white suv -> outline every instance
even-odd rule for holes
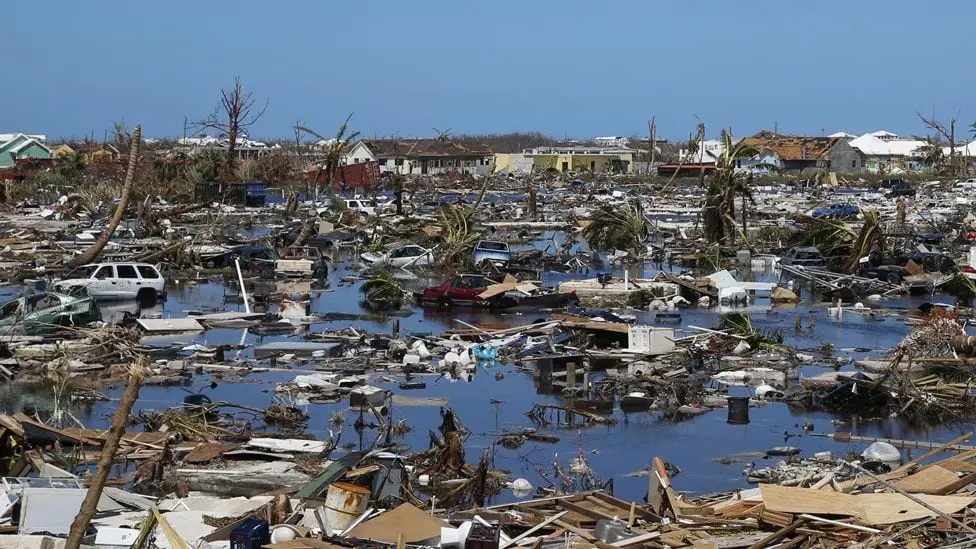
[[[155,266],[145,263],[98,263],[80,267],[65,274],[64,278],[54,284],[54,288],[65,293],[73,293],[82,288],[86,289],[88,295],[98,300],[125,299],[137,299],[141,302],[152,303],[165,296],[165,280]]]
[[[356,213],[363,214],[370,216],[375,216],[377,213],[377,205],[374,200],[357,198],[355,199],[345,199],[345,202],[348,209]]]

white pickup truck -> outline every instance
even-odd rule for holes
[[[146,263],[98,263],[80,267],[66,273],[64,277],[53,285],[57,291],[77,295],[82,288],[90,296],[97,300],[137,299],[144,303],[152,303],[165,296],[165,280],[157,268],[153,265]]]

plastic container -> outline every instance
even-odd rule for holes
[[[895,462],[899,462],[901,458],[900,451],[891,444],[884,442],[875,442],[870,445],[862,452],[861,457],[868,461]]]

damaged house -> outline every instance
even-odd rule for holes
[[[431,175],[449,173],[486,174],[491,171],[494,155],[486,144],[468,142],[434,139],[384,139],[382,140],[361,140],[350,148],[344,157],[344,163],[348,165],[377,162],[381,173],[397,173],[405,175]]]
[[[737,160],[737,167],[752,173],[768,173],[770,170],[801,173],[808,170],[843,172],[852,172],[858,168],[860,158],[857,152],[849,145],[849,139],[835,136],[827,137],[815,137],[782,135],[769,132],[761,132],[755,136],[743,138],[743,143],[761,151],[757,158]]]

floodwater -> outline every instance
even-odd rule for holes
[[[623,498],[642,499],[648,479],[632,474],[647,469],[656,455],[683,470],[674,480],[677,490],[700,493],[747,487],[742,471],[747,464],[772,465],[780,458],[745,457],[723,465],[716,458],[759,452],[788,444],[800,447],[804,456],[829,449],[836,455],[862,450],[866,444],[843,444],[804,433],[803,424],[812,423],[814,432],[848,431],[858,435],[946,441],[970,429],[968,423],[929,428],[910,427],[896,418],[866,420],[823,413],[796,413],[781,402],[750,409],[751,424],[729,425],[725,408],[678,422],[662,418],[658,412],[626,413],[615,410],[616,424],[581,429],[539,428],[540,432],[560,437],[558,444],[528,442],[514,451],[494,444],[498,433],[536,426],[524,414],[536,403],[564,403],[559,396],[538,394],[530,373],[518,370],[513,364],[480,369],[470,381],[425,376],[427,389],[402,391],[394,384],[371,383],[407,396],[445,398],[472,433],[465,446],[467,462],[475,463],[486,449],[495,467],[529,480],[534,486],[547,486],[544,476],[551,478],[554,459],[564,466],[581,451],[599,480],[613,480],[614,493]],[[903,311],[925,298],[884,301],[883,308],[902,312],[877,320],[853,314],[831,319],[822,305],[806,301],[794,307],[772,309],[760,300],[749,308],[755,329],[780,330],[789,346],[811,350],[829,342],[837,349],[835,356],[856,358],[879,357],[909,332]],[[274,384],[291,380],[299,371],[293,373],[263,373],[242,377],[199,374],[186,387],[143,387],[134,414],[143,409],[161,409],[180,403],[188,393],[202,392],[215,401],[225,400],[263,408],[274,402]],[[156,309],[167,317],[185,316],[187,311],[242,311],[236,290],[218,282],[170,280],[169,298]],[[415,307],[400,321],[403,334],[437,333],[460,326],[455,321],[496,326],[523,325],[548,316],[544,313],[500,316],[481,311],[458,309],[438,311]],[[358,272],[346,261],[330,272],[331,291],[313,294],[311,313],[361,313],[358,283],[341,283],[342,278]],[[274,341],[300,341],[300,336],[258,336],[241,329],[214,329],[198,335],[154,337],[164,347],[176,342],[208,344],[243,343],[251,347]],[[428,448],[428,432],[441,424],[438,406],[393,406],[393,420],[405,419],[413,428],[402,441],[416,451]],[[352,427],[358,413],[344,401],[337,404],[308,404],[308,433],[321,438],[329,437],[329,419],[336,410],[344,411],[346,421],[341,443],[357,448],[361,442]],[[46,407],[46,395],[35,395],[10,385],[0,390],[0,400],[7,412]],[[73,413],[88,427],[105,427],[116,402],[99,402],[74,408]],[[312,332],[350,327],[389,334],[391,321],[345,321],[313,323]],[[683,309],[682,326],[715,327],[720,316],[717,310]],[[652,275],[657,269],[651,265],[630,268],[629,276]],[[550,283],[582,275],[546,273],[543,281]],[[810,376],[827,370],[808,364],[799,373]],[[653,313],[637,312],[639,322],[653,323]],[[798,314],[803,316],[801,331],[794,332],[794,319]],[[731,388],[731,395],[749,395],[749,388]],[[241,360],[253,359],[250,347],[239,354]],[[551,234],[530,245],[544,248]],[[367,445],[377,437],[373,430],[363,436]],[[515,499],[508,490],[496,500]],[[756,279],[768,280],[775,275],[758,273]],[[409,283],[417,288],[430,281],[418,280]],[[106,392],[118,398],[120,386]],[[235,358],[236,351],[229,351],[228,360]]]

